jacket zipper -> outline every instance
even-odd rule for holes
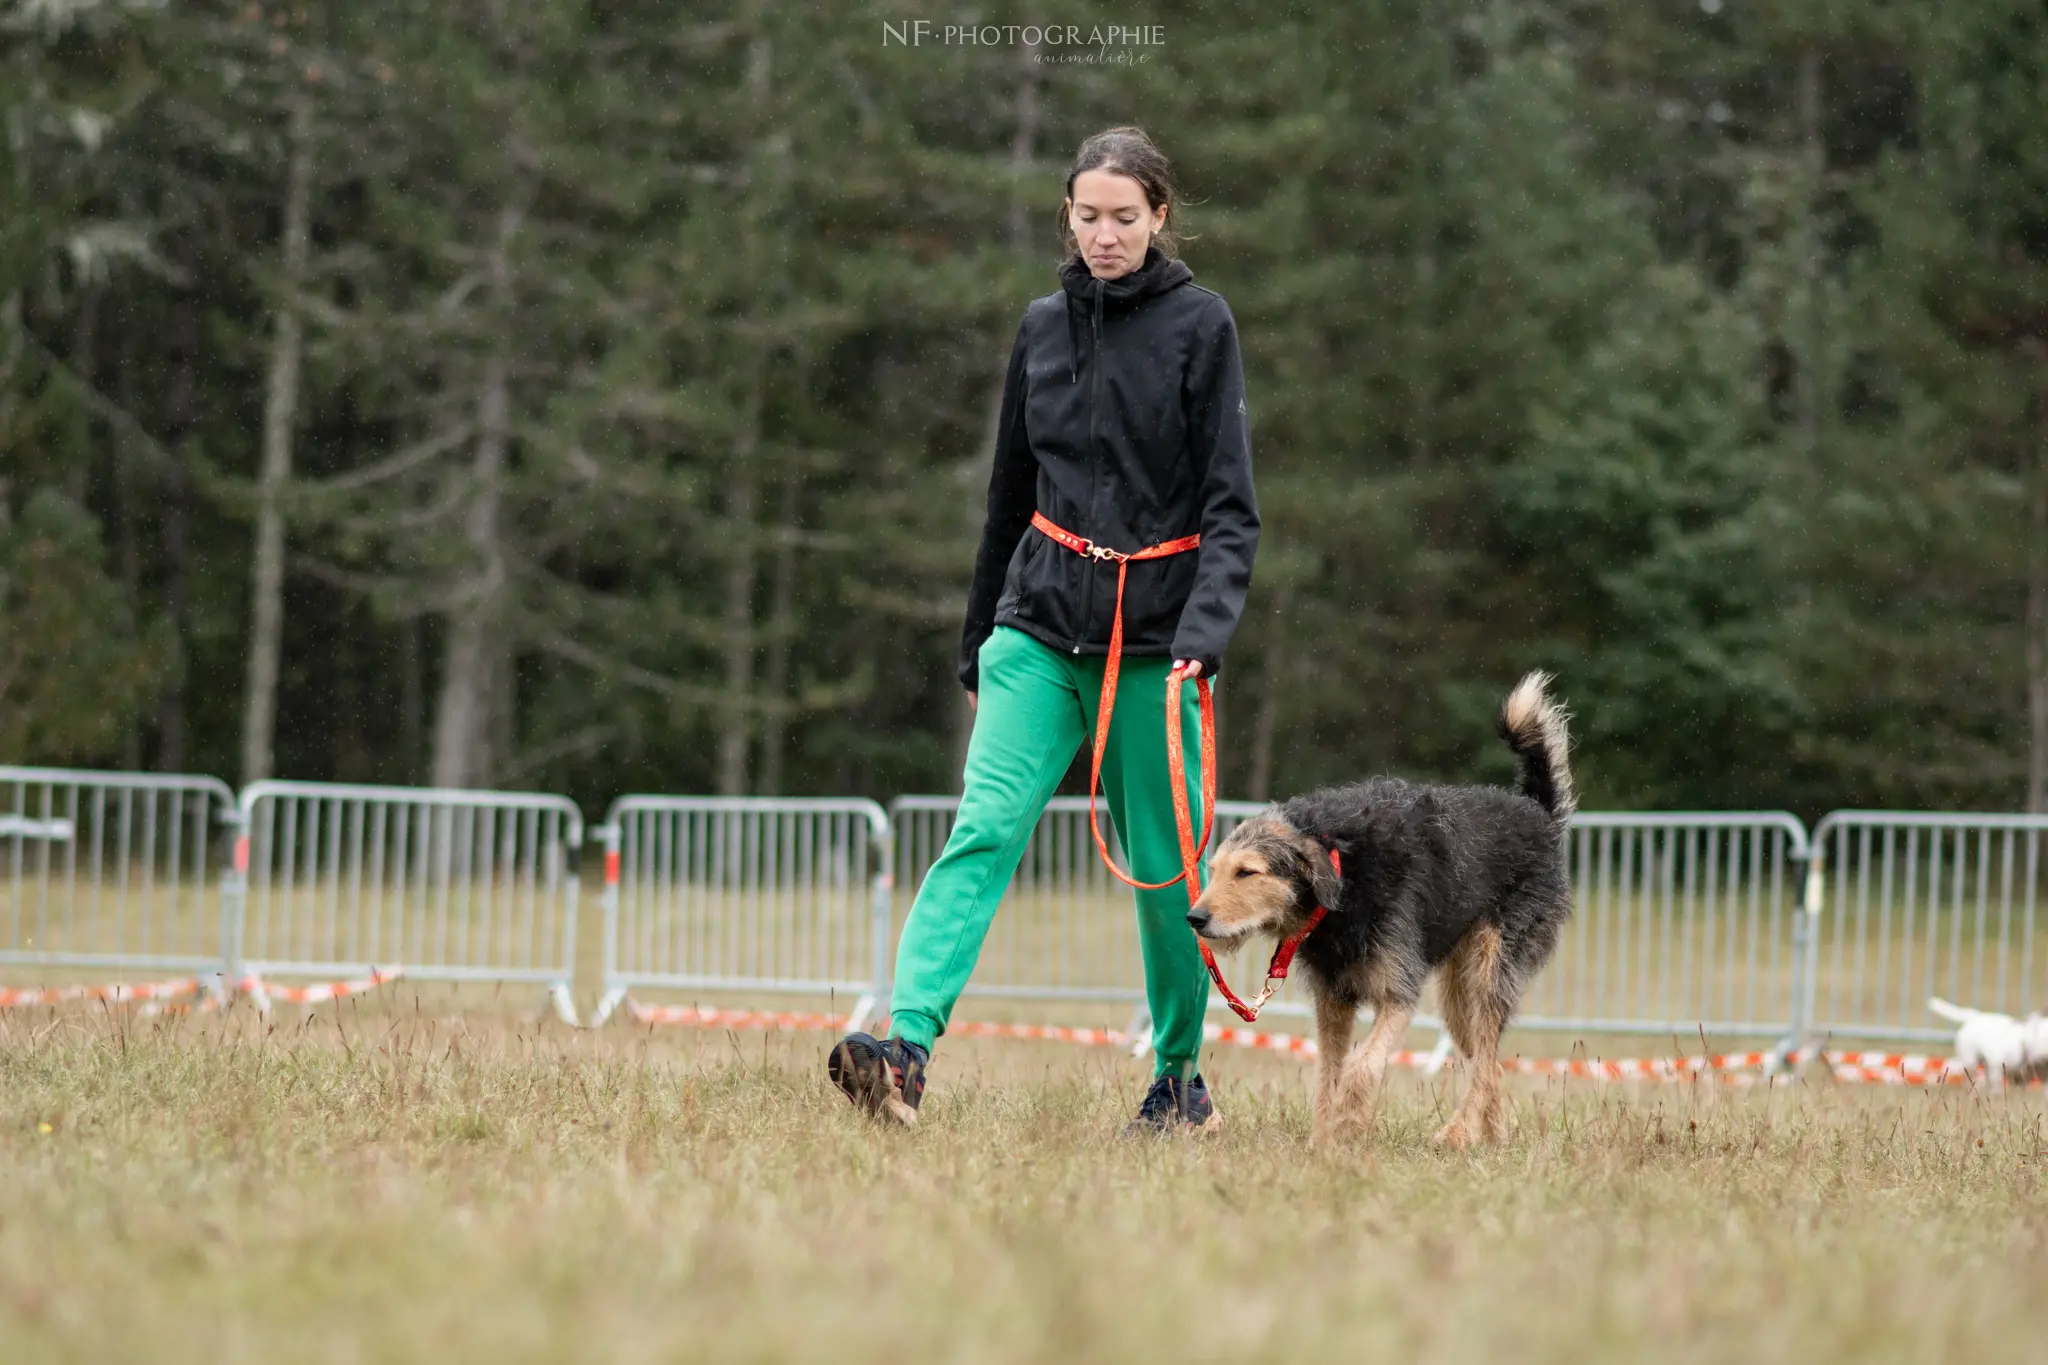
[[[1090,496],[1086,514],[1087,523],[1092,529],[1096,523],[1094,516],[1099,472],[1096,445],[1097,398],[1101,366],[1102,344],[1102,328],[1101,309],[1103,282],[1099,278],[1095,282],[1095,298],[1091,318],[1093,345],[1091,356],[1091,383],[1089,399],[1089,424],[1087,457],[1090,471]],[[1080,629],[1072,647],[1072,654],[1080,654],[1080,634],[1085,634],[1092,621],[1093,592],[1099,562],[1091,562],[1085,566],[1083,610]]]

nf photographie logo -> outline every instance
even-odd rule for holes
[[[1164,46],[1165,25],[1103,26],[1016,24],[937,24],[927,20],[915,19],[897,22],[883,21],[883,46],[908,46],[989,47],[1014,46],[1099,49]]]

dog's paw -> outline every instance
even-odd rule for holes
[[[1476,1145],[1476,1138],[1461,1117],[1454,1119],[1442,1127],[1431,1139],[1431,1145],[1439,1150],[1454,1151],[1465,1151]]]
[[[1356,1145],[1366,1140],[1370,1131],[1370,1123],[1357,1114],[1349,1113],[1327,1117],[1318,1116],[1311,1126],[1310,1141],[1311,1150],[1323,1153],[1336,1152]]]

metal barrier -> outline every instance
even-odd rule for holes
[[[1809,900],[1823,930],[1811,966],[1815,1032],[1859,1038],[1940,1041],[1953,1037],[1954,1026],[1936,1021],[1925,1006],[1930,995],[1968,1006],[2022,1015],[2044,1003],[2037,992],[2048,983],[2048,926],[2037,926],[2043,907],[2043,835],[2048,832],[2048,815],[1841,811],[1826,816],[1816,828]]]
[[[1805,1027],[1802,960],[1810,937],[1799,909],[1799,892],[1809,852],[1807,833],[1798,818],[1783,812],[1640,813],[1579,812],[1569,828],[1574,911],[1549,962],[1525,991],[1515,1027],[1566,1032],[1792,1038]]]
[[[606,1019],[634,987],[767,993],[842,994],[856,998],[849,1027],[858,1027],[885,989],[893,950],[889,915],[893,864],[888,816],[869,800],[629,796],[614,802],[602,831],[606,849],[604,993],[594,1021]]]
[[[1796,904],[1808,848],[1804,825],[1786,813],[1633,814],[1585,812],[1575,818],[1570,836],[1577,907],[1549,964],[1526,993],[1516,1026],[1550,1031],[1790,1037],[1803,1026],[1800,961],[1805,929]],[[997,998],[1126,1002],[1143,1007],[1143,978],[1131,894],[1103,868],[1088,830],[1086,798],[1066,797],[1051,802],[1027,846],[966,993]],[[902,884],[910,892],[895,909],[897,927],[952,828],[957,796],[900,797],[890,808]],[[1251,944],[1223,964],[1232,981],[1253,982],[1262,973],[1270,944]],[[1216,839],[1265,806],[1258,803],[1218,802]],[[1308,1015],[1306,993],[1291,982],[1266,1009],[1276,1015]],[[1424,1011],[1416,1023],[1437,1028],[1437,1017]]]
[[[140,774],[0,766],[0,958],[0,964],[102,970],[225,973],[229,951],[229,926],[220,884],[229,864],[214,846],[217,829],[232,822],[236,802],[227,784],[207,776]]]
[[[581,817],[563,796],[284,782],[258,782],[239,796],[215,778],[0,766],[0,966],[215,974],[230,987],[247,976],[342,975],[401,965],[414,979],[536,983],[572,1023]],[[1566,1032],[1780,1037],[1789,1043],[1818,1035],[1939,1042],[1953,1031],[1925,1011],[1929,994],[1979,1008],[2025,1013],[2048,986],[2048,927],[2035,931],[2047,894],[2043,852],[2048,816],[1840,811],[1823,819],[1810,840],[1794,816],[1769,812],[1651,814],[1580,812],[1568,833],[1576,906],[1554,956],[1526,993],[1517,1027]],[[630,796],[613,803],[606,827],[601,1021],[635,986],[745,993],[846,993],[862,1018],[887,996],[897,929],[953,826],[957,796],[906,796],[884,810],[868,800]],[[967,990],[978,997],[1143,1004],[1143,972],[1130,893],[1100,865],[1082,797],[1052,800],[1027,845]],[[1266,944],[1254,944],[1224,963],[1233,980],[1251,981],[1263,969]],[[1217,838],[1262,805],[1219,802]],[[1267,1008],[1280,1016],[1307,1014],[1304,993],[1291,986]],[[214,847],[220,828],[239,830],[231,860]]]
[[[574,974],[582,819],[573,801],[555,795],[265,781],[242,790],[232,895],[234,977],[364,973],[400,965],[412,980],[530,983],[543,987],[564,1022],[577,1022],[570,990]]]

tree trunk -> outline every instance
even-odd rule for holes
[[[417,616],[408,616],[403,623],[400,642],[401,654],[399,735],[405,765],[399,777],[404,783],[419,782],[423,775],[419,761],[426,742],[425,706],[425,682],[420,623]]]
[[[2028,589],[2026,620],[2026,657],[2030,743],[2027,791],[2027,811],[2048,811],[2048,368],[2042,368],[2036,399],[2037,433],[2029,502]]]
[[[1819,453],[1823,382],[1823,345],[1821,197],[1825,172],[1825,148],[1821,133],[1820,61],[1817,50],[1810,47],[1801,55],[1797,95],[1807,193],[1802,222],[1799,267],[1802,296],[1802,335],[1798,362],[1797,415],[1802,452],[1808,464],[1809,478],[1817,475],[1816,463]]]
[[[88,282],[82,289],[73,328],[70,364],[79,384],[90,386],[96,381],[97,325],[102,290],[98,284]],[[93,419],[90,405],[81,401],[78,407],[74,433],[75,455],[67,472],[65,489],[72,502],[84,505],[87,499],[93,462]]]
[[[1009,153],[1012,189],[1008,210],[1010,248],[1021,257],[1031,254],[1029,206],[1023,191],[1033,160],[1042,119],[1039,95],[1044,68],[1037,62],[1038,44],[1026,44],[1018,50],[1019,78],[1013,106],[1013,133]],[[1007,371],[1009,346],[1000,348],[986,413],[984,441],[962,475],[966,493],[965,516],[970,546],[978,543],[986,508],[986,495],[1001,412],[1003,380]],[[952,771],[964,774],[965,758],[974,722],[974,709],[965,695],[954,691],[952,738]],[[949,677],[955,672],[950,655],[945,673]]]
[[[268,367],[252,580],[252,625],[246,675],[241,770],[244,784],[266,778],[272,771],[276,698],[281,650],[285,529],[280,500],[291,474],[293,433],[299,398],[302,337],[296,297],[307,267],[312,176],[312,117],[310,101],[300,96],[291,108],[286,194],[284,208],[280,291]]]
[[[137,638],[144,614],[141,601],[141,556],[135,504],[137,499],[131,446],[132,432],[116,423],[111,431],[111,487],[116,553],[126,619],[123,629],[131,643]],[[120,408],[131,415],[137,411],[138,392],[135,377],[138,360],[134,326],[120,327],[115,390]],[[138,713],[129,717],[123,729],[121,767],[128,772],[142,769],[142,719]]]
[[[1019,79],[1014,104],[1013,134],[1009,152],[1009,161],[1012,174],[1008,225],[1011,249],[1022,257],[1030,252],[1029,205],[1022,191],[1032,163],[1041,121],[1040,88],[1044,69],[1037,59],[1040,49],[1039,44],[1026,44],[1018,49]]]
[[[490,265],[491,317],[496,328],[477,393],[477,434],[471,470],[473,487],[464,518],[464,536],[476,568],[467,588],[449,614],[437,710],[431,783],[438,788],[487,785],[499,755],[492,754],[492,738],[505,732],[493,713],[503,703],[509,650],[503,633],[508,574],[502,527],[502,487],[510,440],[510,363],[507,340],[511,298],[510,244],[520,227],[521,211],[509,206],[501,211]]]
[[[792,718],[789,677],[795,632],[794,608],[798,522],[801,504],[801,473],[792,466],[782,482],[774,563],[772,572],[768,651],[762,692],[769,705],[762,715],[758,788],[763,795],[781,793],[784,760]]]
[[[1406,518],[1419,545],[1452,544],[1461,537],[1451,522],[1472,478],[1470,463],[1457,458],[1457,437],[1446,438],[1444,403],[1451,393],[1454,343],[1446,342],[1444,318],[1456,293],[1457,248],[1446,262],[1442,253],[1458,210],[1440,174],[1457,136],[1452,126],[1458,81],[1452,13],[1437,9],[1442,18],[1427,27],[1426,79],[1410,132],[1418,172],[1403,188],[1413,207],[1408,242],[1411,295],[1402,325],[1410,497]],[[1384,590],[1384,611],[1398,622],[1399,653],[1383,667],[1377,686],[1390,724],[1382,729],[1373,762],[1389,762],[1398,758],[1399,735],[1424,732],[1435,722],[1434,701],[1421,681],[1442,665],[1445,588],[1433,558],[1408,562]],[[1451,454],[1439,463],[1437,453],[1448,445]]]
[[[720,795],[745,795],[749,787],[748,757],[756,646],[752,603],[756,573],[756,521],[760,479],[754,464],[758,440],[760,368],[758,355],[750,366],[747,424],[737,443],[736,462],[728,492],[727,520],[732,529],[725,583],[725,670],[717,782]]]
[[[1254,726],[1250,772],[1247,787],[1248,800],[1261,801],[1270,800],[1279,698],[1282,693],[1287,631],[1293,592],[1292,584],[1283,583],[1276,590],[1273,611],[1259,675],[1260,695]]]
[[[176,307],[172,338],[178,357],[167,401],[171,440],[166,444],[169,461],[161,503],[164,568],[162,582],[163,609],[171,624],[178,652],[158,699],[158,767],[165,772],[182,772],[186,763],[186,682],[190,639],[188,518],[190,490],[185,447],[196,418],[197,352],[199,342],[198,303],[186,297]]]
[[[724,588],[724,688],[719,713],[718,791],[725,796],[748,792],[757,640],[753,607],[758,557],[759,453],[763,432],[766,374],[770,344],[763,325],[766,293],[782,275],[769,272],[768,235],[777,228],[771,196],[780,193],[782,166],[770,167],[769,158],[788,141],[769,130],[773,46],[752,17],[756,30],[749,46],[745,85],[753,112],[763,121],[748,149],[752,172],[740,219],[745,260],[757,267],[749,275],[760,283],[741,360],[740,425],[734,440],[726,509],[730,540]]]

